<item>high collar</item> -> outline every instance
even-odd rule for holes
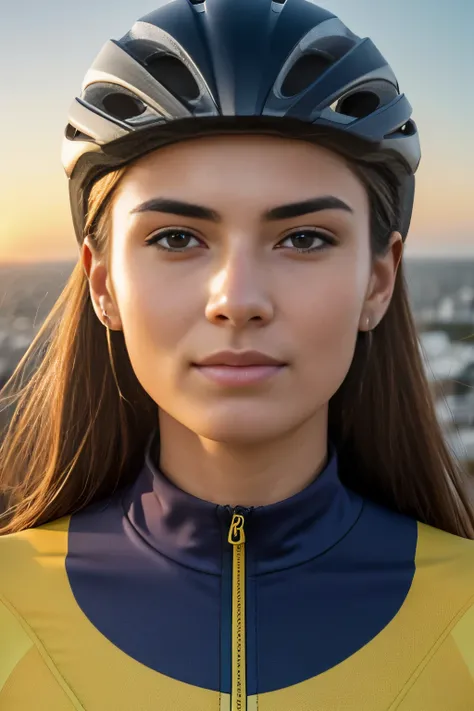
[[[341,483],[338,473],[338,459],[336,449],[329,443],[327,465],[310,484],[297,494],[280,502],[243,510],[245,518],[246,550],[253,562],[253,569],[257,575],[283,569],[309,561],[338,543],[353,526],[361,512],[363,500]],[[197,498],[174,485],[156,465],[159,436],[157,429],[151,434],[146,447],[143,467],[133,485],[125,492],[123,503],[126,516],[137,533],[153,548],[178,563],[207,573],[220,574],[222,567],[222,558],[232,514],[232,507],[219,505]]]

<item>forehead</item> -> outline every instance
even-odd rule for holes
[[[187,198],[204,205],[238,201],[249,209],[269,207],[320,195],[335,195],[351,205],[355,212],[367,209],[367,196],[364,186],[343,157],[321,146],[297,139],[260,135],[228,135],[224,136],[209,136],[183,141],[158,149],[136,161],[129,169],[122,180],[116,199],[117,211],[130,210],[142,201],[158,196]]]

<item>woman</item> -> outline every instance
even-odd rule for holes
[[[474,708],[474,522],[463,478],[443,441],[425,380],[404,283],[401,259],[411,213],[420,146],[410,107],[387,63],[370,41],[358,38],[330,13],[305,0],[172,1],[140,21],[118,42],[109,42],[96,59],[71,110],[63,154],[81,257],[60,299],[13,378],[15,382],[39,358],[27,384],[14,390],[7,403],[17,402],[0,454],[2,489],[10,498],[0,541],[0,706],[3,711],[233,710],[465,711]]]

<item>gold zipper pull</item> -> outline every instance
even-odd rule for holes
[[[230,544],[237,545],[245,542],[245,537],[244,526],[245,520],[243,515],[234,513],[232,519],[229,530],[228,541]]]

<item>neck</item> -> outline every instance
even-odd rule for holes
[[[327,454],[327,412],[321,412],[293,431],[280,436],[276,439],[255,444],[241,443],[223,443],[203,438],[188,429],[161,410],[159,416],[160,442],[160,460],[157,464],[175,486],[196,497],[216,504],[247,507],[263,506],[282,501],[301,491],[313,481],[326,464]]]

